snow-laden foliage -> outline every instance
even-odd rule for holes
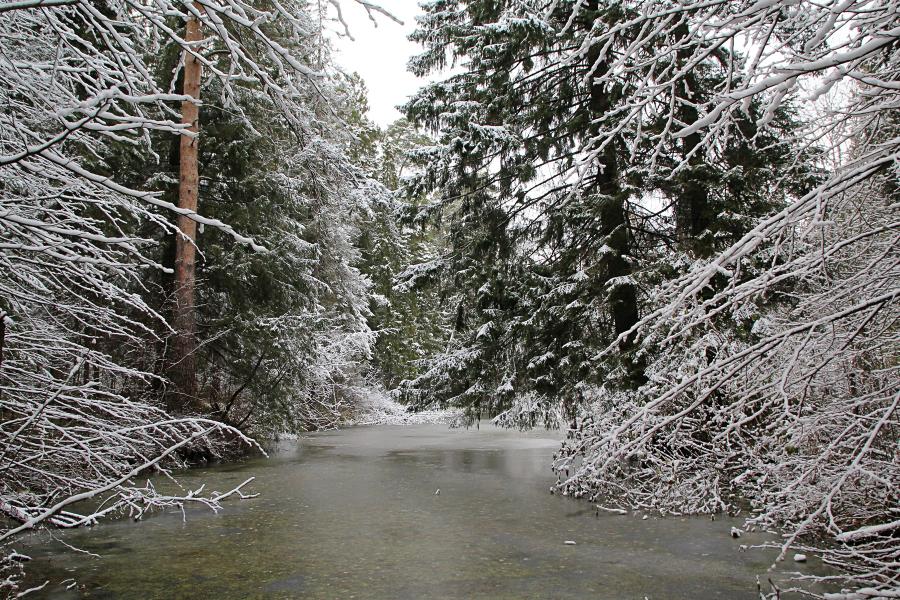
[[[364,258],[359,267],[372,281],[369,324],[375,336],[371,362],[373,374],[386,389],[395,389],[398,383],[417,374],[422,360],[437,350],[445,336],[444,319],[436,291],[419,276],[421,265],[436,259],[442,242],[440,229],[427,229],[416,226],[409,217],[424,198],[405,196],[401,191],[402,182],[422,170],[422,164],[416,157],[417,150],[430,145],[432,140],[416,130],[406,119],[401,119],[382,129],[368,119],[365,86],[357,76],[348,79],[352,110],[346,119],[355,138],[347,154],[364,174],[380,183],[388,193],[373,194],[360,225],[361,234],[359,244]]]
[[[673,251],[706,256],[741,236],[759,215],[783,204],[793,188],[802,186],[809,153],[782,143],[792,127],[790,111],[777,109],[768,130],[759,130],[753,119],[763,111],[759,102],[750,102],[729,137],[710,152],[713,161],[698,153],[699,139],[658,141],[632,131],[661,132],[666,125],[659,112],[670,108],[679,123],[697,118],[695,106],[712,98],[714,92],[729,76],[728,63],[741,57],[701,41],[695,45],[709,56],[695,69],[682,51],[656,56],[669,70],[687,71],[686,81],[655,92],[656,103],[635,122],[620,112],[641,87],[645,74],[636,67],[612,66],[615,60],[627,61],[630,45],[641,29],[630,29],[607,47],[589,40],[629,16],[629,10],[619,2],[430,2],[414,36],[427,50],[412,60],[411,69],[422,74],[441,70],[451,58],[459,67],[443,80],[427,85],[406,106],[409,117],[438,134],[438,143],[420,152],[428,168],[410,183],[412,191],[433,191],[434,202],[420,206],[420,220],[439,222],[447,229],[449,251],[426,267],[454,312],[452,340],[421,375],[404,383],[404,391],[417,402],[467,405],[472,413],[507,411],[518,398],[529,398],[529,410],[513,410],[527,427],[542,420],[556,421],[560,401],[569,415],[583,398],[584,385],[618,378],[623,386],[637,386],[645,376],[631,336],[620,337],[618,357],[624,369],[599,369],[592,357],[636,322],[648,287],[671,275]]]
[[[187,130],[179,121],[179,104],[190,99],[178,93],[181,55],[195,54],[217,96],[212,101],[252,132],[258,115],[249,114],[243,101],[250,94],[266,120],[276,121],[305,142],[290,147],[296,177],[332,178],[306,187],[306,211],[318,211],[305,225],[324,243],[294,238],[289,245],[320,248],[306,271],[328,289],[317,307],[295,307],[307,321],[315,321],[316,336],[308,336],[287,314],[256,325],[286,330],[309,357],[302,375],[311,394],[333,392],[331,384],[351,360],[366,353],[370,337],[364,325],[366,282],[354,268],[353,223],[347,219],[364,193],[347,174],[339,140],[323,139],[315,125],[318,112],[333,109],[323,91],[329,74],[309,57],[308,45],[321,40],[321,31],[303,3],[225,1],[145,1],[28,0],[0,3],[0,294],[0,509],[13,523],[0,530],[0,540],[8,540],[18,532],[43,525],[69,527],[91,523],[99,516],[122,513],[140,516],[147,508],[198,500],[215,507],[224,494],[165,496],[136,477],[152,470],[167,472],[192,456],[215,457],[227,444],[250,443],[236,429],[210,419],[170,416],[156,406],[158,346],[169,333],[155,280],[165,269],[158,243],[174,236],[173,216],[185,212],[171,204],[172,178],[145,180],[122,168],[122,154],[134,154],[149,168],[160,162],[161,150]],[[190,217],[255,256],[283,256],[223,222],[192,213]],[[186,44],[181,33],[187,17],[199,18],[207,38],[197,45]],[[348,312],[359,326],[353,336],[336,321]],[[328,311],[329,304],[344,303],[345,311]],[[368,2],[359,2],[366,10],[381,12]],[[303,105],[311,96],[319,98],[316,106]]]
[[[220,106],[207,106],[200,158],[208,174],[204,210],[265,244],[268,252],[256,253],[218,231],[208,230],[199,236],[203,258],[198,273],[200,347],[198,351],[199,393],[213,412],[228,422],[266,434],[339,426],[362,393],[374,335],[367,324],[371,283],[358,267],[362,260],[360,239],[374,209],[385,201],[388,192],[351,165],[343,149],[350,137],[332,110],[343,106],[335,77],[329,77],[307,92],[301,103],[313,116],[304,135],[298,135],[282,120],[264,110],[259,98],[242,98],[243,110],[252,120],[253,130]]]
[[[658,146],[695,134],[703,139],[696,152],[715,153],[751,100],[766,108],[757,123],[763,129],[776,109],[788,102],[815,102],[796,134],[798,143],[820,148],[829,155],[820,183],[779,211],[759,220],[749,232],[723,252],[694,263],[683,275],[654,287],[643,318],[626,335],[637,335],[647,362],[647,383],[635,391],[601,388],[579,418],[556,463],[561,491],[578,496],[618,498],[621,502],[679,512],[737,510],[749,499],[752,522],[785,527],[783,554],[791,547],[817,548],[842,573],[831,578],[853,589],[845,597],[893,597],[900,589],[897,536],[900,480],[897,407],[900,397],[898,370],[898,234],[897,213],[900,137],[897,122],[900,57],[894,48],[900,38],[900,4],[862,1],[831,5],[803,2],[624,3],[633,11],[615,27],[597,29],[590,42],[610,49],[619,35],[634,27],[643,32],[625,55],[615,55],[612,70],[636,69],[646,74],[642,85],[620,105],[634,127],[647,109],[664,110],[655,99],[684,78],[688,70],[665,71],[660,56],[688,51],[688,65],[701,64],[707,45],[741,47],[749,54],[706,102],[696,102],[697,120],[691,124],[671,118],[667,130],[648,136]],[[603,362],[617,350],[612,345],[596,359]],[[599,149],[610,136],[607,130],[595,140]]]
[[[624,504],[658,509],[669,513],[737,511],[750,501],[752,522],[766,526],[784,526],[788,532],[783,551],[792,546],[815,550],[817,535],[842,542],[823,546],[825,560],[851,574],[854,585],[895,586],[897,508],[900,473],[897,444],[898,428],[898,290],[897,229],[882,178],[830,204],[825,223],[800,222],[778,248],[766,243],[768,257],[782,256],[780,264],[705,300],[697,298],[670,304],[660,324],[645,323],[649,382],[635,393],[598,389],[565,443],[555,466],[563,493],[590,498],[611,497]]]
[[[461,416],[461,412],[454,410],[435,410],[415,411],[391,398],[387,393],[371,390],[357,406],[355,414],[352,420],[354,425],[398,425],[421,424],[455,424]]]

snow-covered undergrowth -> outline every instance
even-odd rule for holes
[[[533,393],[528,393],[517,397],[512,406],[491,419],[491,423],[499,427],[514,429],[529,429],[542,426],[548,429],[564,429],[568,424],[563,408],[560,404],[551,402]]]
[[[555,466],[560,477],[558,488],[563,494],[673,513],[737,512],[749,502],[748,523],[784,530],[782,558],[792,549],[821,553],[824,562],[839,569],[839,575],[816,578],[848,588],[832,598],[898,597],[900,590],[900,463],[898,448],[900,389],[900,306],[900,263],[894,201],[882,193],[890,184],[879,178],[850,193],[828,194],[827,206],[782,215],[777,242],[754,252],[771,266],[754,272],[747,249],[755,239],[773,239],[764,222],[732,250],[732,262],[721,256],[709,265],[701,264],[658,294],[660,307],[638,324],[648,358],[647,383],[635,391],[597,389],[567,437]],[[727,268],[740,272],[725,286],[713,286],[714,272]]]
[[[380,390],[373,390],[360,401],[357,411],[349,421],[348,425],[404,425],[436,423],[441,424],[454,424],[459,418],[462,411],[452,410],[429,410],[418,412],[410,412],[407,407],[394,400],[386,393]]]

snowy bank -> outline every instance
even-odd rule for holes
[[[392,399],[385,392],[378,390],[373,390],[360,405],[356,414],[347,424],[352,425],[398,425],[427,424],[431,423],[448,424],[458,421],[462,411],[454,410],[430,410],[418,412],[409,412],[407,407]]]

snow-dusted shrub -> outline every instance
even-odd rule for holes
[[[396,401],[386,392],[373,386],[366,390],[364,396],[357,405],[351,422],[356,425],[396,425],[419,424],[455,424],[462,413],[455,410],[425,410],[413,412],[406,406]]]
[[[845,575],[833,577],[852,585],[897,590],[900,464],[897,439],[900,434],[900,340],[898,298],[900,294],[900,240],[896,220],[896,169],[868,180],[846,192],[818,190],[819,208],[796,215],[789,209],[757,227],[744,241],[765,240],[752,254],[738,247],[708,264],[702,264],[659,292],[659,308],[638,324],[649,356],[648,383],[635,392],[598,390],[567,439],[556,464],[561,492],[581,497],[612,496],[624,504],[680,513],[739,511],[750,502],[750,523],[783,527],[787,533],[782,555],[792,546],[820,550],[826,562],[841,568]],[[733,270],[728,286],[716,290],[712,278],[726,268]],[[741,269],[760,257],[767,268]]]

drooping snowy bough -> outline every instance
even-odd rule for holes
[[[221,92],[220,104],[240,114],[239,95],[252,92],[267,98],[270,107],[301,136],[311,117],[298,103],[323,74],[294,52],[301,42],[321,35],[303,3],[247,2],[240,0],[155,1],[19,0],[0,2],[0,371],[0,511],[6,519],[0,531],[0,542],[9,542],[17,532],[41,526],[71,527],[93,523],[99,516],[124,512],[138,517],[149,508],[197,500],[215,508],[225,494],[171,496],[159,493],[137,476],[181,466],[190,450],[214,455],[227,443],[252,443],[235,429],[202,418],[173,418],[148,401],[153,376],[140,366],[154,364],[146,341],[169,326],[144,299],[146,269],[164,269],[151,256],[161,236],[174,234],[173,213],[183,213],[156,191],[133,189],[122,183],[121,174],[109,172],[105,158],[117,149],[132,147],[152,162],[151,131],[190,136],[179,122],[179,104],[188,99],[177,91],[178,72],[160,72],[162,54],[194,53]],[[201,21],[206,38],[197,45],[182,39],[183,24],[190,15]],[[191,213],[196,221],[232,234],[238,242],[262,249],[224,223]],[[366,11],[382,12],[377,6],[359,1]],[[16,582],[7,578],[0,586],[6,591]],[[118,348],[115,357],[99,348]]]
[[[560,491],[583,498],[613,497],[626,504],[674,512],[737,511],[750,502],[752,523],[784,527],[783,557],[790,546],[817,550],[843,573],[831,579],[847,588],[842,598],[896,597],[900,592],[900,387],[898,329],[900,285],[900,51],[900,2],[869,0],[836,3],[761,1],[681,2],[624,2],[624,19],[615,27],[598,28],[572,56],[577,61],[599,45],[609,66],[597,79],[639,74],[641,83],[609,122],[661,147],[695,133],[703,138],[695,151],[711,161],[750,102],[762,102],[761,131],[780,105],[794,104],[804,117],[797,142],[822,152],[821,179],[809,192],[762,221],[734,245],[711,259],[698,261],[686,274],[647,292],[648,311],[634,327],[646,361],[648,382],[634,392],[595,390],[593,403],[583,411],[556,461]],[[687,72],[711,59],[715,48],[729,48],[730,72],[706,102],[693,105],[698,118],[692,122],[679,121],[678,98],[668,92],[683,84]],[[616,133],[601,120],[595,146],[599,151]],[[641,132],[641,124],[657,118],[667,126]],[[666,57],[677,54],[687,66],[675,71]],[[614,344],[598,360],[618,350]]]

